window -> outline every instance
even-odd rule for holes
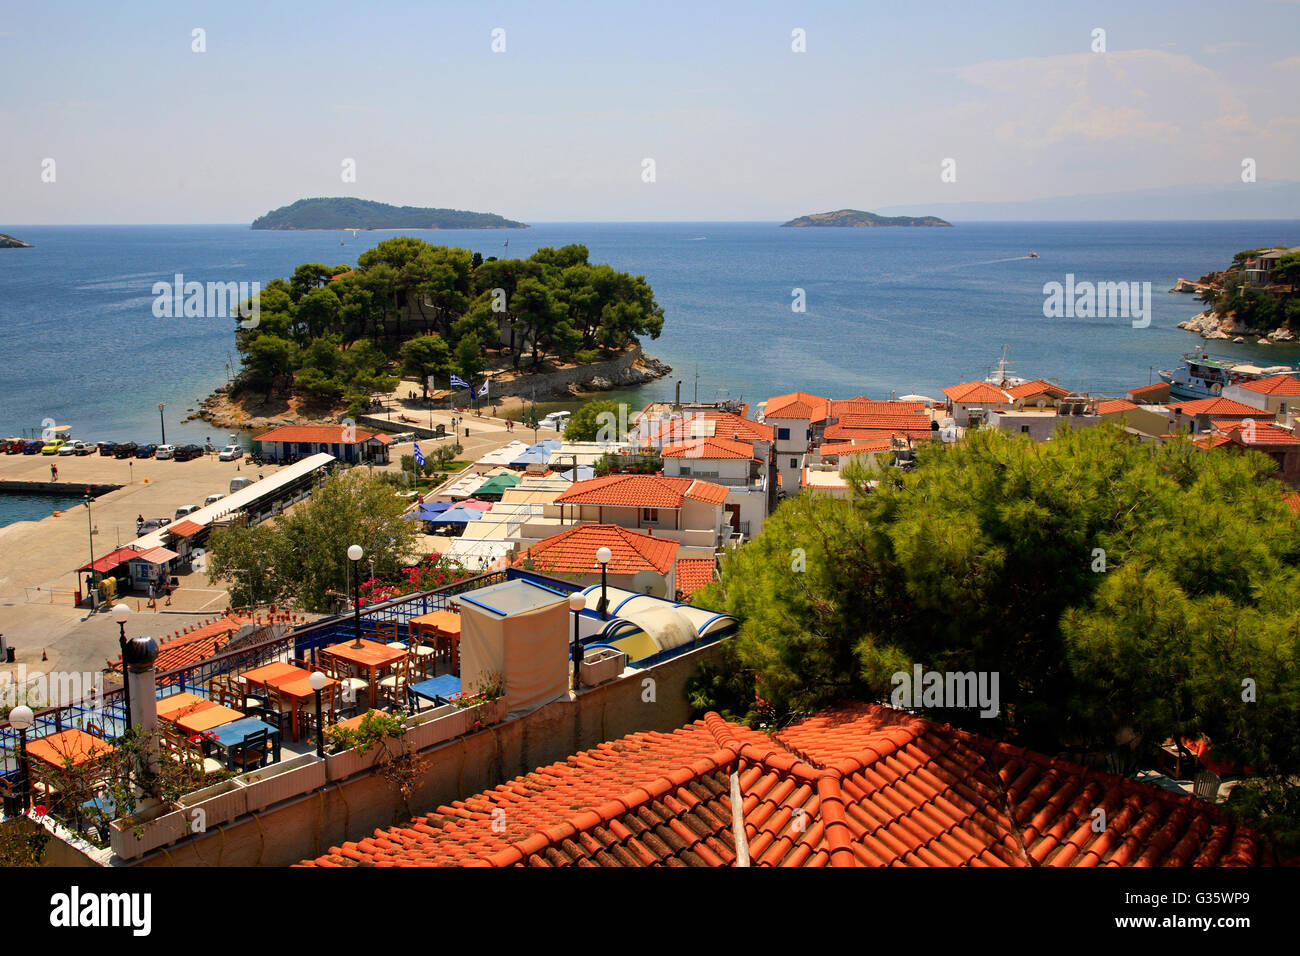
[[[777,436],[778,440],[789,440],[790,436],[790,428],[777,428]]]
[[[1029,425],[1022,425],[1020,428],[1021,433],[1027,433],[1031,430]]]
[[[798,467],[798,459],[791,457],[789,467],[793,469]]]
[[[659,508],[642,508],[642,520],[648,522],[659,522]]]

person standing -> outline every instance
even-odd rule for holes
[[[58,473],[57,466],[52,463],[50,467],[52,481],[58,481]]]
[[[148,605],[152,608],[156,608],[156,590],[154,582],[150,581],[148,588]]]
[[[169,578],[165,586],[164,591],[166,598],[166,606],[170,606],[171,604],[172,587]]]

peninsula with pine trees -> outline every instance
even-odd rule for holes
[[[397,206],[351,197],[321,197],[300,200],[273,210],[253,221],[251,228],[255,230],[367,230],[390,229],[517,229],[528,228],[527,224],[507,219],[497,214],[428,207]]]
[[[870,212],[848,209],[843,209],[835,211],[802,216],[783,223],[782,227],[832,227],[855,228],[894,227],[952,227],[951,223],[934,216],[916,217],[899,216],[893,217],[881,216]]]

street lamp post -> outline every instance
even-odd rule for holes
[[[585,595],[578,590],[569,595],[569,603],[573,616],[573,681],[575,695],[579,686],[579,672],[581,656],[580,651],[579,628],[580,614],[586,605]]]
[[[19,747],[18,752],[20,775],[19,808],[20,812],[24,813],[30,808],[30,783],[28,763],[26,748],[26,731],[34,723],[34,715],[32,709],[25,705],[20,705],[13,708],[10,712],[8,720],[12,728],[18,731],[19,737]]]
[[[93,521],[90,506],[94,500],[91,496],[88,487],[83,497],[83,501],[87,510],[88,522],[88,537],[90,557],[90,582],[88,588],[92,606],[92,614],[98,610],[98,598],[95,589],[95,582],[96,572],[94,566],[93,531]]]
[[[361,546],[354,544],[347,549],[347,556],[351,562],[352,572],[353,597],[355,621],[355,642],[352,646],[354,650],[362,648],[362,634],[360,612],[358,576],[358,564],[364,553]]]
[[[321,693],[327,682],[327,678],[325,674],[318,670],[309,675],[309,685],[314,692],[315,698],[315,709],[317,733],[316,747],[318,757],[324,758],[324,730],[322,716],[322,698]]]
[[[601,597],[599,607],[602,620],[608,620],[607,583],[607,566],[612,558],[612,551],[607,547],[600,547],[596,553],[596,559],[601,568]]]
[[[125,661],[126,651],[125,623],[130,614],[129,606],[124,603],[118,603],[112,609],[112,615],[119,625],[119,645],[121,653],[125,715],[125,728],[128,732],[131,728],[131,715],[130,682],[127,678]]]
[[[157,404],[160,415],[161,444],[166,444],[165,435],[165,422],[163,416],[163,412],[166,404],[161,402]]]

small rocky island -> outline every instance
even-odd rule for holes
[[[843,209],[835,211],[798,217],[782,224],[783,227],[833,227],[856,228],[891,227],[952,227],[951,223],[934,216],[918,217],[899,216],[895,217],[880,216],[870,212],[848,209]]]
[[[251,228],[255,230],[342,230],[413,229],[515,229],[528,228],[527,224],[510,220],[496,214],[427,207],[397,206],[349,197],[322,197],[301,200],[271,211],[253,221]]]
[[[0,233],[0,248],[33,248],[30,244],[24,242],[12,236],[6,234]]]

